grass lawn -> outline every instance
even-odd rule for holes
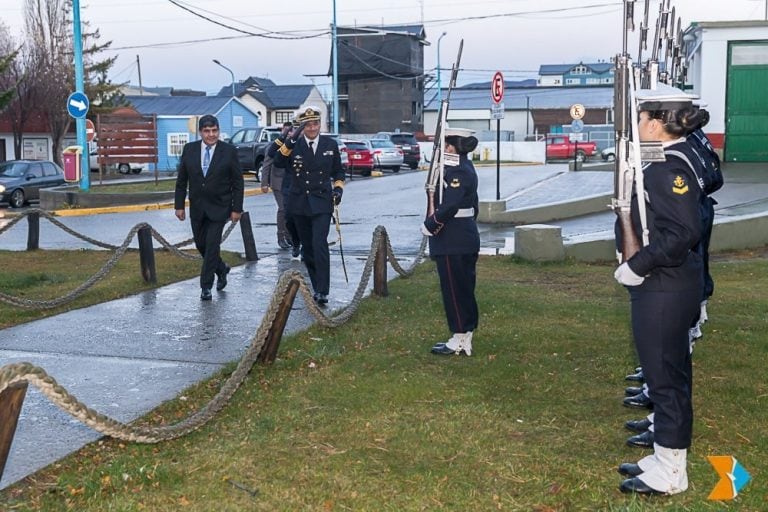
[[[65,295],[87,280],[109,260],[112,251],[94,251],[38,250],[34,251],[0,251],[0,291],[17,297],[34,300],[50,300]],[[157,284],[145,283],[141,275],[138,251],[129,251],[106,277],[74,301],[56,308],[45,310],[19,308],[0,301],[0,328],[6,327],[138,293],[159,286],[199,276],[201,262],[197,260],[187,260],[163,251],[155,251],[155,261]],[[237,253],[222,252],[222,256],[231,266],[245,262]]]
[[[481,257],[478,270],[478,299],[482,318],[472,358],[429,355],[429,347],[447,335],[434,264],[424,263],[413,278],[391,281],[388,299],[368,298],[352,321],[335,330],[314,327],[284,340],[276,364],[256,367],[231,404],[209,425],[186,438],[157,445],[127,444],[109,439],[102,440],[0,493],[0,510],[161,511],[323,510],[388,511],[450,510],[455,511],[704,511],[768,509],[766,482],[768,443],[766,436],[768,296],[765,292],[766,259],[731,255],[711,264],[717,290],[709,308],[710,320],[694,353],[695,438],[689,456],[690,491],[674,497],[647,499],[619,494],[618,463],[637,460],[650,451],[627,447],[623,422],[644,415],[621,406],[626,375],[637,365],[630,340],[628,294],[612,280],[613,264],[527,264],[508,257]],[[752,475],[752,480],[733,503],[706,501],[718,478],[705,457],[709,455],[734,455]],[[196,409],[217,391],[222,376],[196,386],[147,416],[147,423],[175,422]]]
[[[81,193],[96,194],[136,193],[155,192],[169,192],[175,190],[176,179],[165,178],[157,181],[141,181],[132,183],[106,184],[100,185],[96,184],[91,186],[88,191],[81,191]]]

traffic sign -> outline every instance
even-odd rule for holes
[[[86,119],[86,134],[87,142],[92,142],[94,139],[96,134],[95,132],[95,128],[94,124],[90,119]]]
[[[89,107],[89,101],[85,94],[79,91],[75,91],[67,98],[67,109],[70,116],[77,119],[84,118],[88,111]]]
[[[492,79],[491,86],[492,98],[493,102],[497,104],[501,102],[503,98],[504,92],[504,82],[502,73],[498,70],[494,75]]]
[[[578,133],[582,131],[584,127],[584,123],[583,120],[579,119],[574,119],[571,124],[571,128],[574,133]]]
[[[579,120],[583,118],[585,114],[585,107],[581,104],[576,103],[570,107],[570,114],[573,120]]]
[[[505,112],[504,103],[496,103],[491,105],[491,119],[503,119]]]

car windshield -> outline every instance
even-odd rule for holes
[[[388,148],[395,147],[395,144],[388,140],[372,140],[371,143],[373,148]]]
[[[23,176],[27,169],[27,164],[23,163],[5,163],[0,165],[0,175],[8,177],[19,177]]]
[[[366,144],[362,142],[346,141],[345,143],[348,149],[350,150],[359,151],[366,150],[367,148]]]
[[[391,136],[392,143],[398,144],[415,145],[417,143],[413,135],[397,134]]]

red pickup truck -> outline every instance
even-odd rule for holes
[[[546,139],[546,156],[547,160],[554,159],[574,159],[574,155],[578,161],[586,161],[590,157],[595,155],[597,151],[596,143],[588,141],[571,141],[568,134],[558,134],[556,135],[548,135]]]

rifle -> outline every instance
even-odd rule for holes
[[[635,0],[624,0],[623,46],[622,53],[615,57],[614,66],[614,96],[616,151],[614,183],[614,197],[610,205],[617,216],[617,220],[621,234],[620,262],[626,261],[641,249],[641,243],[632,227],[631,212],[631,202],[633,187],[637,189],[639,199],[638,203],[641,207],[641,221],[645,218],[643,194],[642,174],[638,142],[635,92],[639,71],[635,69],[627,50],[628,34],[633,25],[634,7]],[[643,225],[644,236],[648,229]],[[634,138],[630,142],[630,132]],[[641,40],[640,50],[643,45]]]
[[[432,157],[425,186],[427,193],[427,216],[433,215],[435,210],[435,203],[434,198],[436,187],[440,184],[438,203],[442,203],[442,196],[443,192],[442,185],[444,173],[444,165],[443,158],[445,147],[445,139],[444,134],[451,92],[455,86],[460,64],[461,56],[463,48],[463,39],[460,41],[457,58],[452,67],[451,76],[447,93],[445,97],[441,102],[434,139]]]

